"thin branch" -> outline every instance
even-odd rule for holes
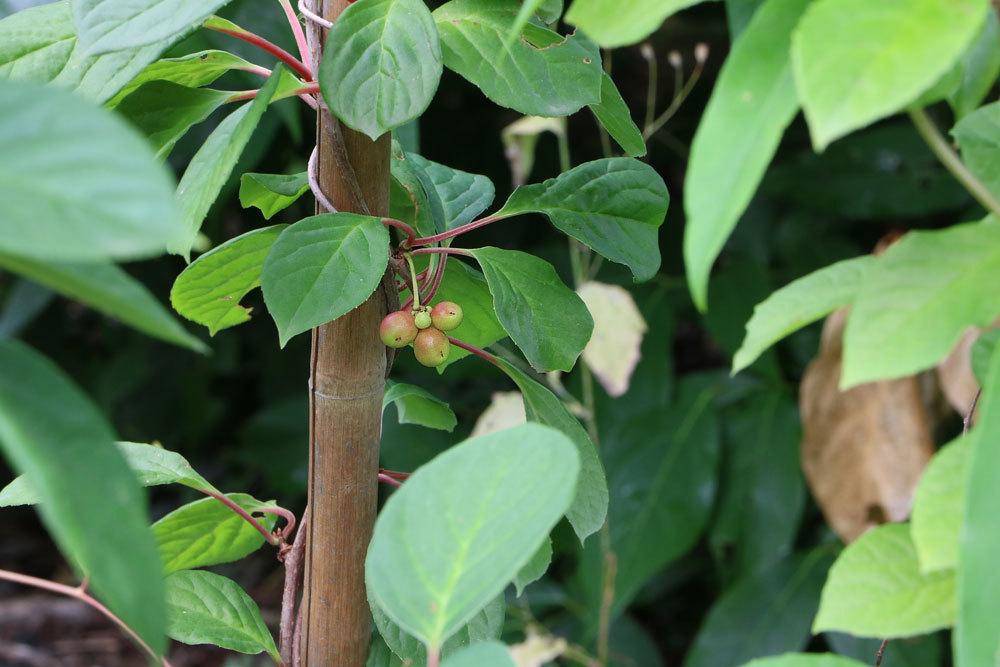
[[[333,23],[314,12],[306,6],[305,0],[298,0],[298,8],[305,17],[314,23],[325,29],[329,29],[333,27]]]
[[[695,67],[690,77],[675,95],[671,103],[663,113],[651,124],[646,126],[643,131],[643,137],[647,140],[658,132],[673,116],[684,102],[697,83],[704,69],[704,65],[707,59],[707,49],[703,49],[701,44],[696,49]]]
[[[80,587],[76,587],[60,584],[43,579],[4,570],[0,570],[0,579],[23,585],[37,588],[79,600],[92,607],[114,623],[124,632],[155,661],[161,662],[164,667],[171,667],[166,658],[160,656],[133,630],[121,619],[99,601],[88,594]]]
[[[448,257],[449,255],[445,254],[440,256],[437,266],[432,278],[430,285],[424,292],[425,303],[429,304],[436,294],[442,282]]]
[[[301,24],[289,0],[279,0],[295,39],[302,63],[307,63],[309,59],[309,47]]]
[[[881,667],[883,661],[884,655],[890,640],[886,639],[881,642],[875,657],[874,667]]]
[[[331,202],[327,197],[323,191],[318,181],[318,171],[317,167],[318,155],[318,145],[313,150],[309,159],[307,169],[307,179],[314,197],[327,212],[332,213],[338,212]]]
[[[968,433],[971,428],[974,415],[983,390],[979,388],[976,393],[967,413],[963,418],[963,435]]]
[[[400,481],[404,481],[410,477],[411,473],[402,472],[389,470],[385,469],[380,469],[379,473]]]
[[[314,77],[310,69],[304,64],[282,48],[262,37],[248,31],[233,30],[219,26],[208,25],[204,26],[210,30],[236,38],[255,46],[276,57],[293,69],[296,73],[307,81],[312,81]]]
[[[267,514],[272,514],[285,519],[286,525],[278,531],[276,531],[280,541],[285,539],[294,533],[296,522],[296,517],[294,513],[279,506],[275,505],[260,508],[256,511]]]
[[[472,253],[468,250],[460,248],[442,247],[427,247],[414,249],[409,253],[412,255],[453,254],[468,257],[473,257]]]
[[[416,246],[424,246],[439,242],[459,236],[473,230],[507,218],[509,216],[500,216],[495,215],[485,217],[481,219],[473,221],[439,234],[427,237],[416,238],[411,245]]]
[[[390,476],[383,473],[378,473],[378,481],[397,488],[401,487],[402,483]]]
[[[318,104],[312,96],[319,93],[319,84],[312,83],[275,97],[273,101],[277,101],[288,97],[297,96],[308,104],[313,109],[318,108]],[[251,100],[257,97],[261,89],[251,89],[253,90],[239,91],[234,93],[231,97],[226,100],[229,103]]]
[[[909,110],[910,117],[918,132],[945,167],[985,209],[995,217],[1000,218],[1000,203],[987,186],[980,181],[978,177],[969,170],[929,117],[924,109],[914,108]]]
[[[285,575],[279,631],[279,638],[280,654],[286,665],[292,665],[293,649],[298,593],[303,570],[303,559],[308,537],[309,512],[308,507],[303,514],[301,525],[284,563]]]
[[[402,221],[387,217],[382,219],[382,224],[388,227],[393,227],[403,232],[407,237],[403,244],[405,246],[411,245],[417,240],[414,228]]]
[[[597,659],[602,666],[608,664],[611,617],[615,594],[615,588],[617,573],[617,557],[607,544],[610,540],[609,536],[602,533],[602,546],[606,545],[604,557],[604,578],[601,603],[599,613],[599,624],[597,646]]]
[[[499,366],[498,359],[488,352],[458,339],[448,336],[450,343],[475,355],[495,365]]]
[[[255,528],[265,539],[270,545],[277,546],[280,544],[280,538],[270,531],[234,501],[222,494],[214,491],[204,491],[207,495],[217,500],[228,507]]]

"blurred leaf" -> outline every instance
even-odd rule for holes
[[[787,557],[761,570],[752,572],[723,593],[715,602],[702,625],[684,662],[684,667],[717,667],[721,665],[740,665],[748,660],[804,649],[810,638],[810,623],[819,602],[820,590],[833,557],[829,547],[819,547],[808,553]],[[776,659],[775,667],[780,666],[785,658]],[[766,660],[751,665],[767,664]]]
[[[593,38],[603,47],[610,48],[629,45],[640,41],[655,31],[672,14],[683,8],[696,4],[702,0],[630,0],[626,2],[618,2],[614,0],[574,0],[566,16],[566,21],[576,26]]]
[[[366,563],[366,577],[370,598],[398,625],[436,651],[510,582],[569,506],[580,467],[571,441],[553,429],[528,424],[502,432],[476,438],[457,445],[414,473],[401,488],[391,496],[377,520]]]
[[[268,221],[277,213],[289,207],[310,189],[306,172],[292,174],[273,174],[247,173],[242,175],[239,194],[240,202],[243,208],[257,207]]]
[[[0,267],[26,277],[70,298],[81,302],[150,336],[204,354],[208,349],[203,342],[188,332],[143,285],[117,266],[109,263],[78,263],[43,261],[12,255],[0,254]]]
[[[815,148],[820,151],[834,140],[904,108],[935,83],[961,56],[980,29],[990,6],[988,0],[912,0],[908,2],[875,5],[865,0],[817,0],[808,10],[796,29],[792,45],[792,56],[798,93],[803,105]]]
[[[548,635],[542,635],[529,628],[524,641],[518,644],[509,647],[510,655],[517,667],[544,667],[551,664],[568,650],[568,643],[565,638]]]
[[[712,265],[754,194],[787,126],[799,109],[788,53],[792,32],[810,0],[768,0],[754,15],[746,29],[736,40],[723,68],[692,143],[690,163],[685,181],[684,206],[688,222],[684,239],[684,253],[689,285],[696,305],[703,311],[707,308],[708,278]]]
[[[257,530],[231,509],[215,498],[205,498],[180,507],[154,523],[152,529],[160,550],[164,574],[236,561],[259,549],[264,543],[264,538]],[[246,494],[227,494],[227,497],[251,514],[268,505]],[[267,514],[257,520],[266,528],[271,529],[275,523],[274,514]]]
[[[593,328],[593,321],[583,301],[563,283],[549,263],[528,253],[491,247],[484,247],[470,250],[473,257],[479,262],[493,298],[493,304],[499,321],[532,366],[538,371],[571,370],[590,338]]]
[[[504,644],[497,642],[483,642],[463,649],[457,652],[443,662],[441,667],[516,667],[508,649]]]
[[[490,405],[479,416],[473,429],[472,435],[483,435],[499,431],[525,423],[527,419],[523,396],[518,390],[509,392],[493,392]]]
[[[252,71],[255,66],[237,55],[219,50],[205,50],[174,58],[161,59],[147,66],[136,76],[129,81],[114,98],[108,101],[106,107],[115,108],[122,100],[141,86],[152,81],[166,81],[190,88],[196,88],[210,84],[229,71]]]
[[[348,126],[365,134],[374,140],[386,132],[420,116],[432,101],[443,69],[440,43],[432,16],[422,0],[361,0],[347,6],[335,23],[327,38],[334,47],[324,49],[318,77],[323,94],[332,112]]]
[[[189,258],[194,242],[205,218],[230,176],[279,86],[285,68],[279,64],[252,102],[244,105],[224,119],[211,133],[188,164],[177,189],[177,198],[182,208],[184,230],[176,235],[168,247],[171,252]]]
[[[623,615],[615,619],[611,626],[609,641],[612,667],[666,667],[656,640],[640,623],[630,616]]]
[[[908,524],[885,524],[871,529],[846,548],[831,568],[813,626],[815,632],[836,630],[864,637],[889,638],[919,635],[952,625],[955,619],[955,573],[950,571],[921,575]]]
[[[807,369],[800,386],[799,399],[803,428],[802,465],[812,493],[830,525],[846,542],[850,542],[870,528],[883,522],[904,520],[911,512],[913,494],[919,479],[933,452],[933,441],[928,410],[924,404],[920,380],[915,377],[865,384],[843,392],[838,388],[842,355],[841,341],[846,310],[839,310],[826,320],[820,352]]]
[[[438,399],[420,387],[410,384],[388,381],[383,399],[383,410],[391,403],[395,403],[399,422],[403,424],[408,423],[451,432],[457,424],[456,416],[448,404]]]
[[[965,500],[965,481],[968,475],[969,438],[960,438],[946,445],[939,450],[926,468],[915,493],[911,522],[911,532],[921,571],[925,573],[957,568],[959,559],[959,544],[963,520]]]
[[[973,372],[980,385],[985,383],[989,368],[990,360],[997,345],[1000,340],[1000,329],[993,329],[983,333],[977,338],[972,348],[971,355],[971,363]]]
[[[545,574],[551,564],[553,553],[551,538],[544,541],[528,562],[523,566],[514,579],[514,583],[516,594],[519,598],[526,587],[538,580]]]
[[[940,636],[929,635],[913,638],[896,639],[888,643],[884,653],[884,666],[889,667],[940,667],[944,653]],[[836,653],[862,661],[866,666],[873,660],[881,645],[881,640],[860,638],[840,633],[826,633],[824,637]]]
[[[42,286],[27,280],[19,279],[11,287],[7,294],[0,312],[0,339],[14,337],[37,317],[54,298],[54,293]]]
[[[594,320],[594,332],[583,352],[583,359],[611,397],[619,397],[627,392],[632,374],[639,361],[642,340],[648,328],[630,293],[619,286],[590,281],[578,287],[577,293],[587,306]]]
[[[74,0],[73,5],[75,23],[80,31],[80,43],[88,54],[97,54],[148,45],[161,40],[178,38],[189,32],[230,0],[201,0],[195,3],[188,0]]]
[[[644,136],[632,119],[631,112],[617,88],[613,79],[605,72],[602,77],[601,94],[601,99],[599,103],[590,105],[591,110],[598,121],[608,133],[621,147],[627,156],[634,157],[643,157],[647,152]]]
[[[308,217],[286,228],[274,243],[267,256],[260,279],[266,304],[278,328],[280,344],[283,348],[291,337],[337,318],[363,303],[375,291],[382,279],[388,262],[389,234],[379,218],[348,213],[334,213]]]
[[[971,112],[956,124],[951,133],[960,147],[963,160],[968,167],[990,190],[996,196],[1000,196],[1000,160],[997,156],[1000,149],[1000,102],[994,102]]]
[[[116,110],[130,122],[144,135],[155,150],[157,158],[163,160],[169,155],[177,141],[194,125],[206,120],[213,112],[229,101],[233,92],[187,87],[167,81],[152,81],[137,89],[117,106]]]
[[[235,582],[217,574],[203,571],[181,571],[170,575],[165,580],[167,593],[168,633],[174,640],[187,644],[210,644],[242,653],[255,654],[266,652],[276,661],[280,662],[277,648],[256,604]]]
[[[990,11],[987,16],[978,36],[961,61],[962,67],[962,78],[958,88],[948,99],[959,120],[976,109],[987,95],[1000,74],[1000,20],[995,12]]]
[[[519,40],[505,46],[505,40],[512,27],[519,8],[519,0],[451,0],[434,11],[434,17],[440,34],[445,65],[479,87],[490,100],[503,107],[508,107],[527,115],[564,116],[601,101],[601,57],[599,49],[579,33],[565,38],[543,27],[528,22]]]
[[[165,620],[159,558],[147,525],[147,505],[145,495],[114,445],[114,432],[92,403],[52,362],[18,341],[0,341],[0,446],[12,467],[27,476],[38,493],[40,516],[77,575],[85,578],[94,594],[158,654],[163,653]]]
[[[505,154],[510,166],[513,185],[517,187],[525,185],[533,170],[537,143],[541,135],[548,132],[561,139],[566,137],[566,119],[561,117],[525,116],[503,128],[501,135]]]
[[[867,667],[867,663],[860,663],[854,660],[830,654],[789,654],[781,656],[757,660],[748,663],[743,667]]]

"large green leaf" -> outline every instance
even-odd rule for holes
[[[171,291],[171,304],[178,313],[191,320],[208,327],[211,335],[221,330],[249,320],[252,309],[240,305],[240,300],[250,291],[259,286],[264,263],[270,249],[287,225],[276,225],[251,231],[232,239],[202,255],[189,265],[176,279]]]
[[[991,191],[996,196],[1000,196],[1000,132],[1000,102],[995,102],[980,108],[963,118],[953,129],[951,133],[959,144],[963,160],[969,168]]]
[[[3,214],[0,218],[0,251],[44,260],[87,261],[138,258],[160,254],[180,227],[177,208],[171,193],[171,177],[164,167],[157,164],[149,147],[140,135],[118,118],[65,91],[26,83],[0,81],[0,198],[3,202]]]
[[[157,541],[163,562],[164,574],[236,561],[259,549],[264,544],[264,537],[251,525],[231,509],[215,498],[205,498],[180,507],[153,524],[153,533]],[[227,494],[228,498],[250,513],[268,505],[245,494]],[[270,529],[274,524],[274,514],[268,514],[258,519],[262,525]]]
[[[144,84],[155,81],[168,81],[186,87],[195,88],[210,84],[229,71],[254,71],[254,65],[246,60],[234,54],[219,50],[206,50],[174,58],[161,59],[147,66],[125,86],[106,105],[114,108],[126,97]]]
[[[498,639],[502,633],[506,612],[506,600],[504,595],[500,594],[490,602],[444,643],[441,652],[442,657],[446,657],[457,650],[474,643]],[[421,642],[398,627],[378,606],[370,601],[371,610],[379,634],[393,653],[409,665],[425,665],[427,660],[425,648]]]
[[[796,653],[755,660],[746,663],[744,667],[867,667],[867,663],[862,663],[855,660],[831,654],[808,654]],[[890,665],[895,663],[886,663]]]
[[[968,472],[968,439],[961,439],[948,444],[937,452],[924,471],[914,495],[911,523],[911,534],[918,557],[921,571],[925,573],[956,568],[959,560],[959,546],[965,503],[965,483]]]
[[[849,317],[844,336],[844,364],[841,386],[846,388],[874,380],[906,376],[930,367],[948,355],[968,327],[988,325],[1000,312],[1000,305],[982,297],[983,290],[995,285],[1000,274],[1000,224],[990,218],[981,222],[953,226],[943,230],[911,232],[881,255],[866,272]]]
[[[266,652],[280,665],[278,650],[256,604],[234,581],[214,573],[202,571],[180,571],[170,575],[165,579],[168,620],[168,632],[171,638],[186,644],[210,644],[242,653],[255,654]]]
[[[176,483],[204,492],[218,492],[213,486],[192,468],[188,462],[181,455],[154,445],[126,442],[118,442],[117,447],[142,486],[153,486]],[[0,507],[33,504],[40,502],[40,496],[26,475],[20,475],[0,491]]]
[[[655,275],[660,265],[658,230],[664,220],[669,202],[669,194],[661,177],[648,165],[632,158],[607,158],[586,163],[545,182],[517,188],[495,217],[506,217],[531,212],[546,214],[558,229],[580,241],[608,259],[628,266],[637,280],[646,280]]]
[[[52,362],[17,341],[0,340],[0,446],[12,467],[26,475],[38,493],[40,515],[77,574],[88,579],[91,591],[159,654],[163,652],[165,619],[159,557],[147,524],[147,501],[135,477],[113,445],[115,438],[111,428],[93,405]]]
[[[987,95],[1000,74],[1000,19],[995,12],[989,12],[978,36],[961,61],[961,80],[957,88],[948,98],[957,118],[962,118],[976,109]]]
[[[950,571],[922,574],[908,524],[886,524],[869,530],[844,550],[831,568],[813,626],[814,631],[842,631],[856,636],[887,638],[919,635],[952,625],[955,619],[955,573]]]
[[[5,79],[51,82],[75,91],[101,104],[113,97],[169,46],[172,40],[165,41],[138,48],[122,50],[96,56],[87,55],[78,43],[69,0],[61,0],[20,11],[0,21],[0,78]]]
[[[389,381],[387,385],[386,391],[383,397],[383,411],[390,404],[395,404],[399,423],[404,424],[408,423],[451,432],[457,424],[456,416],[448,404],[435,397],[425,390],[415,385]]]
[[[196,28],[207,18],[230,0],[73,0],[73,12],[81,45],[90,55],[149,45],[162,40],[178,38]]]
[[[169,250],[188,258],[195,239],[210,208],[229,178],[239,159],[278,88],[284,69],[279,65],[257,95],[255,99],[231,114],[218,125],[201,146],[188,165],[177,188],[177,197],[181,205],[183,218],[183,228],[170,243]]]
[[[591,110],[597,119],[607,132],[618,143],[629,157],[640,157],[645,155],[647,151],[643,135],[632,119],[631,113],[621,94],[618,90],[613,79],[605,72],[602,76],[601,99],[599,103],[590,105]]]
[[[1000,453],[996,448],[1000,426],[1000,353],[995,350],[992,356],[979,407],[977,422],[969,441],[968,474],[964,481],[965,491],[964,514],[961,531],[958,570],[958,617],[953,636],[955,664],[963,666],[995,664],[1000,636],[1000,579],[996,578],[997,556],[1000,551],[1000,537],[996,530],[996,520],[1000,513],[1000,491],[996,483],[996,471],[1000,465]]]
[[[885,0],[875,3],[864,0],[816,0],[796,28],[792,46],[792,57],[797,88],[816,149],[821,150],[834,140],[900,110],[913,102],[944,75],[961,56],[980,29],[990,7],[988,0]]]
[[[576,447],[580,462],[580,472],[574,500],[565,514],[581,542],[604,525],[608,510],[609,492],[604,469],[594,444],[578,420],[568,412],[565,406],[551,391],[505,360],[498,359],[498,366],[511,378],[522,392],[527,420],[557,429],[570,438]]]
[[[436,457],[431,463],[417,470],[386,504],[377,521],[366,561],[366,578],[370,597],[400,627],[435,651],[505,587],[529,559],[571,503],[579,469],[578,457],[570,440],[557,431],[534,424],[526,425],[469,440]]]
[[[521,38],[505,46],[506,39],[520,8],[519,0],[452,0],[437,9],[433,15],[440,33],[445,65],[479,87],[487,97],[499,105],[511,108],[528,115],[553,116],[569,115],[585,106],[601,103],[601,58],[599,48],[580,34],[575,34],[564,39],[556,33],[532,23],[527,24]]]
[[[494,641],[476,644],[460,650],[448,658],[442,663],[442,667],[516,667],[510,652],[504,644]]]
[[[696,4],[703,0],[574,0],[566,16],[568,22],[578,27],[599,43],[602,47],[611,48],[633,44],[645,38],[659,28],[666,18],[680,9]]]
[[[691,157],[685,182],[684,203],[687,220],[685,227],[684,254],[690,288],[696,304],[703,310],[707,307],[707,284],[711,266],[751,200],[779,144],[785,129],[798,111],[799,106],[788,53],[792,32],[811,0],[768,0],[754,14],[749,24],[736,41],[723,67],[692,144]]]
[[[184,329],[144,286],[116,265],[103,263],[79,263],[44,261],[10,255],[0,254],[0,267],[26,277],[53,290],[87,305],[155,338],[200,352],[207,351],[207,346]]]
[[[590,338],[593,327],[593,321],[583,301],[562,282],[551,265],[535,256],[518,251],[484,247],[470,251],[482,268],[492,296],[497,317],[515,343],[522,351],[531,365],[540,371],[559,370],[570,371]]]
[[[285,229],[275,242],[264,264],[261,282],[266,305],[277,325],[282,348],[291,337],[339,317],[363,303],[379,285],[388,264],[389,234],[379,218],[347,213],[335,213],[309,217]]]
[[[375,139],[388,131],[420,116],[429,105],[437,88],[443,68],[440,42],[433,18],[422,0],[359,0],[347,6],[327,36],[328,46],[324,51],[319,73],[319,80],[323,96],[333,113],[349,126]]]
[[[306,171],[294,174],[278,174],[246,173],[242,175],[239,193],[240,202],[243,208],[257,207],[268,220],[277,213],[288,207],[296,201],[310,189]]]
[[[809,623],[816,609],[823,582],[832,559],[830,548],[820,547],[808,553],[783,559],[761,570],[752,572],[730,588],[715,602],[702,625],[684,662],[684,667],[716,667],[722,665],[739,665],[753,658],[769,656],[804,649],[810,638]]]
[[[733,373],[739,372],[756,361],[765,350],[786,336],[824,317],[840,307],[850,304],[860,289],[867,272],[875,262],[875,257],[862,256],[830,265],[792,282],[775,292],[755,307],[753,315],[746,325],[746,335],[740,348],[733,357]]]
[[[144,135],[155,150],[157,158],[165,160],[178,140],[194,125],[203,121],[232,97],[231,92],[208,89],[186,87],[169,81],[152,81],[138,88],[117,106],[116,110],[127,119]]]
[[[434,193],[441,205],[441,213],[443,217],[439,224],[442,230],[452,229],[472,221],[492,203],[495,195],[494,185],[487,177],[458,170],[426,159],[416,154],[411,153],[406,156],[419,167],[417,174],[424,186],[425,190]]]

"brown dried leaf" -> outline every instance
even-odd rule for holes
[[[809,366],[800,387],[800,408],[803,424],[802,463],[807,481],[830,526],[848,543],[873,526],[889,521],[901,521],[909,515],[916,484],[933,451],[930,419],[922,397],[921,380],[916,377],[870,383],[842,392],[838,389],[842,358],[842,338],[847,308],[831,315],[826,321],[819,353]]]

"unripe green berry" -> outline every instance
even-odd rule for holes
[[[413,342],[417,335],[418,330],[415,324],[413,315],[409,312],[404,310],[399,310],[388,314],[382,321],[380,325],[380,337],[384,344],[393,348],[402,348]]]
[[[450,331],[461,325],[464,316],[461,306],[453,302],[447,301],[443,301],[434,306],[431,312],[431,317],[433,325],[438,329],[442,331]]]
[[[432,324],[432,319],[431,315],[426,308],[420,308],[422,309],[413,311],[413,318],[417,328],[423,330],[429,328]]]
[[[450,342],[445,334],[433,327],[419,331],[413,344],[415,356],[419,363],[428,367],[437,367],[446,361],[450,351]]]

